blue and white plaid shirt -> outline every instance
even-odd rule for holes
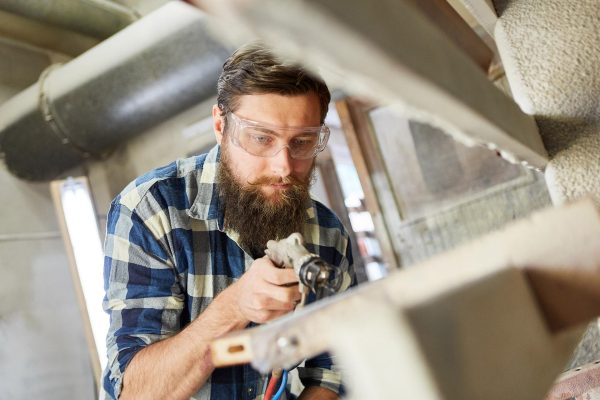
[[[220,206],[215,178],[220,159],[219,145],[207,154],[177,161],[143,175],[126,187],[113,201],[108,215],[104,270],[106,295],[103,306],[110,315],[110,327],[107,337],[108,364],[103,377],[103,395],[108,398],[119,398],[124,370],[135,354],[146,346],[175,335],[207,308],[214,297],[238,279],[249,267],[254,260],[236,244],[237,233],[223,231],[223,211]],[[348,237],[342,225],[334,214],[319,202],[312,200],[307,210],[307,218],[303,234],[307,249],[343,271],[343,290],[354,281],[351,250]],[[216,369],[193,399],[234,400],[262,398],[262,384],[265,378],[248,365]],[[334,370],[331,358],[327,353],[307,361],[304,368],[299,368],[299,376],[305,386],[318,385],[339,392],[341,383],[340,373]]]

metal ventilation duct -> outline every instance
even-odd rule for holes
[[[129,25],[140,17],[135,11],[121,5],[105,0],[0,0],[0,9],[12,13],[77,32],[103,40]]]
[[[78,164],[87,157],[100,155],[116,145],[194,105],[215,95],[217,78],[229,51],[209,35],[204,14],[195,8],[180,2],[171,2],[133,24],[65,65],[51,67],[43,73],[38,82],[13,98],[0,107],[0,149],[4,154],[5,163],[10,171],[21,178],[32,180],[47,180]]]

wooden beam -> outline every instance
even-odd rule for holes
[[[591,316],[600,316],[600,271],[592,274],[585,271],[572,270],[568,268],[560,268],[548,270],[532,267],[526,269],[526,275],[539,306],[546,317],[549,328],[553,331],[559,331],[574,325],[581,324],[589,320]]]
[[[433,23],[460,49],[487,74],[490,65],[494,54],[492,50],[486,44],[475,32],[459,14],[446,0],[406,0],[419,9]]]
[[[353,260],[353,266],[358,284],[369,280],[366,272],[363,257],[359,250],[357,236],[353,229],[349,215],[348,209],[346,208],[344,195],[341,184],[339,180],[334,161],[332,157],[330,149],[326,148],[317,158],[317,165],[320,177],[325,188],[330,207],[338,217],[346,229],[349,236],[352,250]]]
[[[466,10],[491,37],[494,37],[494,31],[495,25],[498,19],[497,13],[491,0],[447,0],[450,5],[457,10],[460,14],[462,10]]]
[[[401,256],[399,249],[395,248],[392,238],[394,227],[400,227],[401,221],[399,209],[395,203],[392,189],[388,179],[385,167],[382,161],[382,157],[374,141],[374,135],[368,123],[363,104],[353,99],[346,99],[335,102],[336,108],[342,127],[365,197],[365,205],[372,217],[375,228],[375,233],[382,249],[383,258],[389,270],[396,270],[401,264]]]
[[[480,145],[499,151],[506,160],[543,169],[549,160],[533,118],[523,113],[515,103],[492,84],[478,66],[451,42],[449,38],[409,1],[382,1],[375,7],[369,2],[362,0],[332,1],[326,0],[294,0],[283,2],[276,0],[224,0],[203,2],[211,12],[220,15],[229,22],[227,28],[244,34],[245,39],[258,36],[281,53],[322,72],[332,84],[339,85],[352,93],[367,97],[379,103],[394,104],[397,110],[414,119],[435,125],[466,145]]]
[[[531,268],[546,271],[544,286],[559,284],[566,288],[580,288],[581,279],[570,280],[565,274],[552,272],[567,270],[587,279],[586,290],[598,303],[600,263],[600,213],[590,201],[559,208],[551,208],[449,252],[432,258],[413,268],[398,271],[386,278],[311,305],[300,311],[260,327],[233,334],[214,342],[212,347],[217,363],[222,349],[228,347],[247,354],[254,367],[263,372],[280,367],[287,368],[304,359],[328,350],[342,360],[344,370],[350,374],[349,385],[352,391],[364,393],[375,384],[385,394],[397,393],[392,398],[446,399],[528,400],[542,397],[563,368],[579,338],[581,322],[597,315],[598,307],[593,304],[575,302],[547,304],[540,308],[525,271]],[[367,384],[360,378],[365,369],[389,368],[394,373],[375,376]],[[579,318],[561,321],[560,332],[552,322],[566,308],[576,312]],[[404,371],[418,371],[412,382],[403,378]],[[228,346],[217,347],[223,339]],[[366,349],[358,343],[370,343]],[[405,352],[404,357],[393,356]]]

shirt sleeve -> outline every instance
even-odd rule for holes
[[[122,388],[123,374],[128,364],[138,351],[151,344],[176,334],[180,329],[180,317],[184,302],[184,295],[167,248],[156,235],[152,233],[147,224],[136,212],[115,200],[109,210],[105,243],[104,276],[104,285],[106,293],[103,304],[104,309],[110,316],[110,325],[107,337],[107,366],[103,374],[103,398],[118,399]]]
[[[323,353],[305,361],[305,367],[298,367],[298,372],[300,380],[305,387],[312,386],[318,386],[326,388],[336,393],[340,396],[344,394],[344,388],[342,382],[342,374],[335,364],[334,357],[327,353]],[[340,291],[344,291],[356,285],[356,281],[353,266],[353,261],[351,248],[349,238],[344,235],[346,239],[346,251],[338,266],[341,270],[343,280]]]
[[[304,387],[313,386],[318,386],[326,388],[340,395],[344,393],[342,382],[342,375],[335,365],[333,358],[329,353],[324,353],[305,362],[305,367],[298,367],[298,376]]]

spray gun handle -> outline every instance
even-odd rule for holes
[[[306,294],[309,290],[314,292],[318,298],[324,297],[335,293],[339,290],[341,283],[339,271],[335,268],[327,263],[315,254],[309,252],[304,246],[304,242],[300,233],[293,233],[287,238],[277,241],[270,240],[267,244],[267,248],[265,252],[270,259],[278,266],[282,268],[293,268],[300,281],[300,292]]]
[[[309,252],[304,246],[304,241],[300,233],[294,233],[286,238],[278,241],[272,240],[268,241],[265,253],[278,267],[285,268],[293,268],[297,275],[299,275],[301,266],[309,259],[317,256]]]

